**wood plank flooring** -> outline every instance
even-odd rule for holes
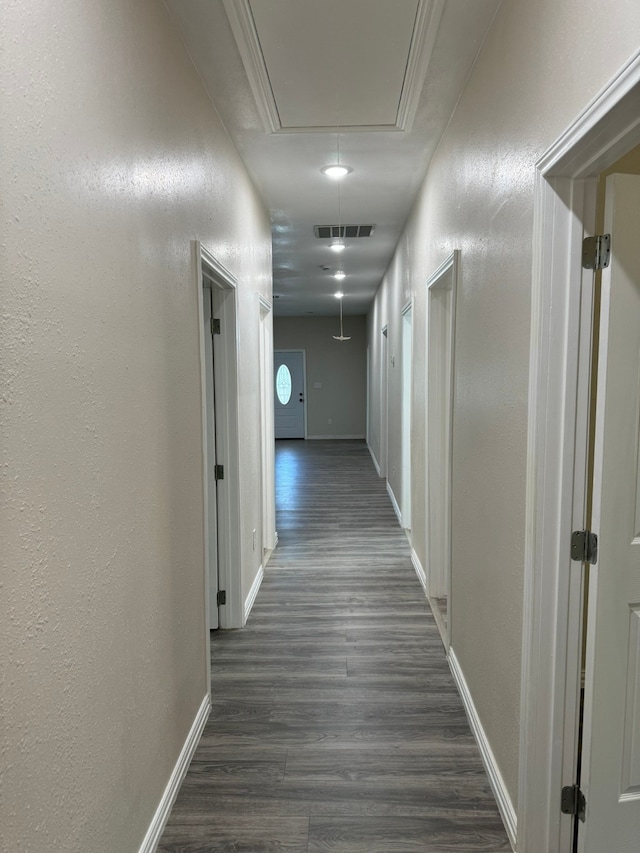
[[[280,441],[276,445],[278,547],[272,557],[247,626],[241,631],[212,632],[213,710],[158,847],[161,853],[411,853],[498,853],[511,849],[443,652],[439,633],[411,564],[408,545],[364,442]]]

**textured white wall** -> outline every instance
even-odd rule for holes
[[[259,313],[257,291],[270,295],[270,234],[267,216],[196,75],[162,3],[151,0],[6,0],[1,7],[2,52],[1,268],[2,456],[0,642],[1,649],[0,840],[1,850],[121,853],[138,849],[206,690],[204,605],[200,390],[196,289],[190,243],[196,237],[239,277],[239,336],[245,355],[240,369],[244,586],[249,589],[260,559],[250,550],[251,529],[261,527],[259,465],[257,348]]]
[[[542,0],[536,4],[505,0],[431,166],[391,265],[379,291],[369,322],[374,363],[379,359],[380,326],[389,323],[389,353],[399,353],[400,311],[409,294],[414,294],[413,523],[413,544],[421,560],[425,561],[425,418],[424,381],[426,280],[455,248],[461,249],[461,279],[458,290],[454,418],[452,643],[513,801],[517,801],[525,500],[525,478],[531,284],[534,162],[639,47],[640,7],[635,0],[614,0],[603,19],[596,0]],[[400,454],[398,383],[390,382],[389,479],[397,495]],[[373,408],[379,409],[379,388],[374,390]]]
[[[283,317],[274,319],[274,349],[302,349],[306,350],[307,412],[307,436],[365,436],[366,428],[366,319],[361,316],[346,316],[344,320],[344,333],[352,338],[347,342],[336,342],[332,336],[339,333],[339,317]],[[316,382],[322,383],[321,389],[313,388]]]

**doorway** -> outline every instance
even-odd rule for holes
[[[197,273],[201,377],[205,587],[206,623],[213,628],[237,628],[243,625],[240,547],[239,460],[239,443],[236,278],[221,264],[198,241],[193,241],[194,265]]]
[[[601,606],[607,599],[609,582],[620,569],[606,554],[613,542],[603,521],[599,555],[588,573],[579,553],[572,554],[572,531],[588,530],[588,492],[591,370],[595,328],[594,272],[582,267],[583,238],[595,231],[597,177],[640,142],[638,107],[640,99],[640,54],[632,60],[537,163],[529,432],[527,522],[525,545],[525,623],[524,628],[518,849],[524,853],[540,851],[593,853],[604,848],[599,832],[606,832],[606,847],[613,852],[634,848],[640,823],[640,779],[630,785],[624,782],[625,769],[639,761],[640,715],[630,713],[628,701],[615,711],[598,680],[598,661],[607,660],[607,632],[600,629],[612,618],[625,627],[624,649],[618,641],[615,664],[604,668],[624,673],[627,697],[638,695],[637,642],[634,638],[634,607],[640,599],[640,589],[627,600],[625,619]],[[582,599],[588,586],[589,614],[586,644],[584,739],[581,777],[577,778],[583,637]],[[605,423],[611,379],[619,380],[618,371],[605,377],[598,391],[596,425]],[[594,508],[600,487],[606,502],[604,466],[599,480],[596,454]],[[610,770],[606,786],[595,754],[606,754]],[[623,327],[602,325],[605,334],[617,340]],[[606,708],[606,726],[598,724],[599,706]],[[627,840],[625,820],[632,822],[634,840]],[[593,525],[600,525],[605,515],[594,512]],[[637,447],[626,467],[634,472]],[[610,816],[619,808],[625,819]],[[581,808],[578,787],[587,803]],[[630,748],[625,754],[625,733]],[[624,514],[627,500],[618,509]],[[602,318],[609,324],[613,315]]]
[[[217,463],[215,371],[214,366],[214,329],[216,321],[214,316],[211,280],[203,270],[202,282],[203,294],[203,326],[205,385],[204,392],[205,448],[205,468],[208,505],[206,514],[208,521],[208,539],[206,553],[207,572],[209,579],[209,629],[219,628],[219,610],[220,604],[218,593],[220,588],[218,569],[218,512],[217,489],[218,481],[216,477]]]
[[[584,712],[582,751],[577,760],[583,771],[577,782],[589,806],[589,826],[584,828],[576,818],[577,850],[589,853],[607,849],[617,852],[631,849],[638,841],[640,830],[640,487],[638,414],[640,410],[640,245],[636,236],[640,233],[640,174],[617,173],[606,178],[603,232],[612,236],[610,263],[602,269],[601,298],[599,305],[597,385],[595,413],[592,513],[589,527],[598,537],[598,552],[586,562],[594,562],[584,582],[588,590],[586,633]],[[636,159],[640,173],[640,148]]]
[[[275,390],[274,401],[275,439],[304,439],[306,435],[305,350],[274,350],[274,386]]]
[[[380,387],[381,391],[380,414],[380,457],[379,464],[381,477],[387,478],[388,466],[388,328],[386,324],[381,331],[380,368]]]
[[[436,621],[446,649],[449,644],[451,617],[450,577],[451,573],[451,486],[454,341],[456,286],[459,262],[459,251],[454,251],[427,282],[427,521],[427,589]]]
[[[269,555],[276,546],[275,505],[275,488],[274,484],[275,474],[274,435],[274,397],[272,384],[273,368],[273,330],[271,304],[260,296],[260,335],[259,339],[260,355],[260,396],[261,442],[262,504],[262,565],[265,565]]]
[[[412,304],[411,299],[402,310],[402,410],[401,414],[402,422],[402,438],[401,509],[402,525],[410,537],[411,525],[411,411],[412,375]]]

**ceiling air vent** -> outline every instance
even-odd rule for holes
[[[370,237],[375,227],[374,225],[318,225],[314,227],[314,232],[317,238],[325,239],[338,238]]]

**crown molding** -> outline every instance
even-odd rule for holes
[[[401,96],[398,109],[396,127],[400,130],[408,131],[412,127],[437,35],[445,4],[445,0],[420,0],[418,7]]]

